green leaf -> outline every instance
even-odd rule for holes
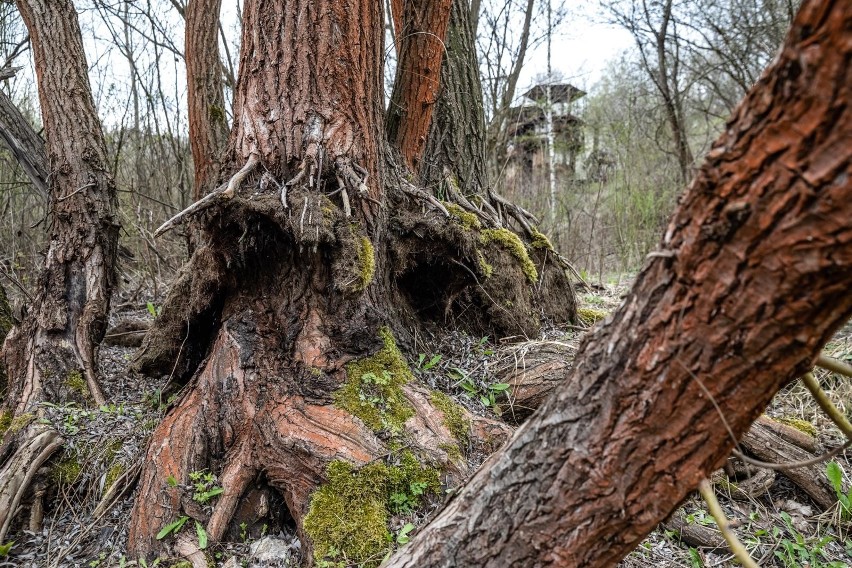
[[[152,317],[155,318],[157,317],[157,310],[155,306],[152,302],[148,301],[146,305],[147,310]]]
[[[490,390],[494,392],[502,392],[510,388],[510,384],[506,383],[495,383],[490,386]]]
[[[409,533],[415,528],[413,524],[407,523],[398,531],[396,540],[398,544],[407,544],[410,540]]]
[[[837,494],[840,495],[842,491],[842,480],[843,474],[838,462],[832,461],[827,464],[826,470],[826,474]]]
[[[171,475],[169,475],[166,480],[168,485],[171,487],[177,487],[178,483],[175,477]]]
[[[176,534],[181,529],[188,519],[188,516],[182,516],[174,521],[164,526],[155,537],[158,541],[173,533]]]
[[[209,499],[215,496],[217,496],[223,493],[224,489],[220,487],[215,487],[205,493],[206,498]]]
[[[208,537],[206,531],[202,525],[196,520],[195,523],[196,532],[198,537],[198,547],[202,550],[206,548],[208,541]]]
[[[15,543],[14,541],[10,541],[10,542],[0,545],[0,557],[4,557],[8,556],[8,555]]]
[[[432,357],[423,367],[424,370],[428,370],[432,368],[439,363],[442,358],[442,355],[438,354]]]

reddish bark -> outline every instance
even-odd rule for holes
[[[185,17],[185,54],[187,77],[189,137],[192,151],[195,174],[193,190],[193,199],[197,200],[211,189],[210,184],[217,180],[228,137],[228,128],[225,111],[221,65],[219,57],[218,31],[221,0],[191,0],[186,4]]]
[[[678,207],[657,252],[652,253],[623,306],[584,342],[567,380],[514,436],[507,448],[491,458],[460,493],[388,566],[609,566],[624,556],[727,456],[733,446],[715,404],[736,436],[742,435],[779,388],[808,369],[824,344],[852,313],[852,229],[847,221],[852,214],[850,86],[848,68],[852,45],[847,39],[852,17],[844,1],[805,2],[780,57],[742,103]]]
[[[394,15],[395,28],[401,23],[401,30],[397,33],[398,51],[397,75],[388,112],[387,124],[390,141],[400,152],[406,166],[415,173],[419,170],[431,123],[433,108],[438,99],[441,73],[441,64],[445,49],[444,41],[449,21],[452,0],[430,0],[425,2],[414,1],[396,2],[394,8],[402,7],[402,18]]]

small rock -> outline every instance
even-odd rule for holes
[[[253,561],[268,561],[292,558],[291,545],[289,541],[276,538],[267,535],[251,544],[250,553]]]

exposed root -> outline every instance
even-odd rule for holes
[[[260,163],[257,153],[252,153],[246,163],[227,183],[222,185],[201,199],[197,201],[175,215],[160,226],[154,233],[155,238],[160,236],[180,224],[188,217],[205,210],[224,199],[228,199],[232,198],[244,179]]]
[[[176,552],[191,563],[192,568],[207,568],[208,564],[207,559],[204,553],[192,539],[185,533],[178,536],[175,548]]]
[[[250,460],[250,452],[245,443],[239,446],[238,451],[229,456],[227,464],[220,478],[220,482],[225,490],[215,507],[207,526],[207,531],[210,538],[215,541],[220,540],[225,532],[241,497],[256,473],[254,469],[248,467]]]
[[[132,488],[138,479],[141,469],[142,464],[141,460],[137,460],[133,465],[122,473],[106,490],[92,513],[92,518],[98,519],[104,514],[128,491]]]
[[[445,217],[449,217],[449,212],[443,204],[430,193],[402,181],[401,186],[402,191],[408,195],[416,199],[427,202],[431,206],[441,212]]]
[[[7,444],[17,442],[18,448],[6,462],[0,470],[0,542],[4,542],[24,494],[29,487],[35,474],[53,453],[61,447],[64,441],[53,428],[40,424],[31,424],[26,428],[15,435]]]

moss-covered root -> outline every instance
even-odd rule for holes
[[[536,283],[539,277],[537,269],[528,254],[526,247],[518,236],[513,232],[504,228],[498,229],[485,229],[480,232],[480,241],[483,245],[491,243],[496,243],[512,255],[520,264],[522,271],[531,283]]]
[[[345,461],[334,461],[328,466],[326,483],[313,493],[308,512],[304,519],[304,529],[311,541],[315,559],[320,565],[339,567],[355,565],[369,568],[378,566],[394,544],[388,525],[391,514],[412,511],[422,505],[424,496],[440,491],[439,475],[436,469],[420,464],[411,452],[403,452],[390,463],[373,462],[357,470]]]
[[[346,366],[347,380],[334,394],[334,404],[360,419],[375,432],[386,430],[400,433],[406,420],[414,415],[414,410],[406,399],[400,387],[413,379],[409,366],[397,346],[390,330],[383,326],[378,332],[384,346],[376,354],[351,362]]]

